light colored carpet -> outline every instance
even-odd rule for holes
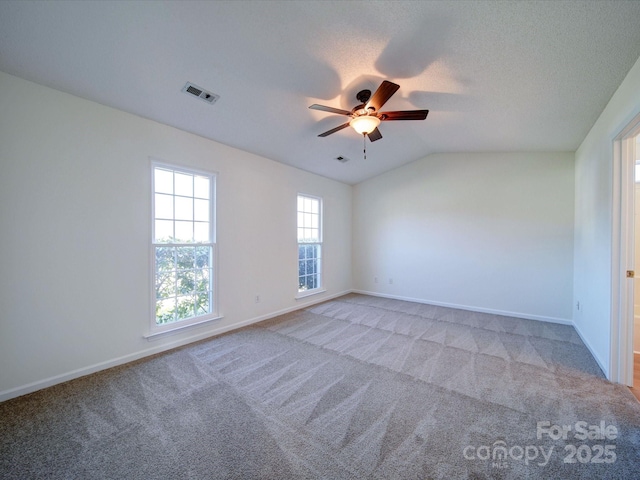
[[[8,479],[52,478],[87,479],[371,479],[599,478],[624,479],[640,477],[640,405],[625,387],[608,383],[572,327],[352,294],[162,355],[79,379],[0,404],[0,477]],[[575,436],[577,426],[613,426],[617,431],[615,438],[581,440]],[[538,421],[570,428],[566,439],[537,434]]]

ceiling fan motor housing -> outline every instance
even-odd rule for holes
[[[366,104],[369,100],[371,96],[371,91],[367,89],[363,90],[361,90],[356,96],[357,100],[364,104]]]

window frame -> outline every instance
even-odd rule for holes
[[[217,204],[216,191],[217,172],[209,171],[170,163],[151,158],[150,162],[151,184],[151,212],[150,219],[151,223],[150,234],[150,314],[149,333],[145,337],[149,337],[220,319],[218,300],[218,250],[216,238],[216,208]],[[211,248],[210,262],[211,262],[209,283],[210,287],[210,312],[163,324],[156,324],[156,271],[157,267],[156,258],[157,247],[190,247],[205,246]],[[201,176],[209,178],[209,242],[157,242],[155,237],[156,231],[156,202],[155,197],[156,193],[155,176],[156,169],[162,169],[193,176]],[[198,199],[194,193],[193,198]],[[175,192],[171,195],[176,196]]]
[[[640,181],[640,135],[637,135],[635,141],[630,144],[633,150],[632,154],[635,159],[634,168],[634,182],[639,185]]]
[[[296,255],[298,268],[298,285],[296,299],[300,299],[326,291],[324,284],[324,261],[325,253],[323,235],[324,237],[324,211],[323,198],[318,196],[298,192],[296,196],[296,225],[297,251]],[[312,289],[300,290],[300,246],[318,245],[320,252],[318,260],[318,270],[316,274],[318,278],[316,287]],[[300,227],[299,220],[299,214],[306,212],[298,210],[298,204],[301,197],[310,199],[318,202],[318,238],[311,241],[307,241],[299,238],[298,233]]]

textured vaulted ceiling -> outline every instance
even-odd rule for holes
[[[434,152],[497,151],[575,151],[610,98],[640,54],[640,1],[475,1],[363,2],[353,1],[113,2],[5,1],[0,2],[0,70],[48,86],[157,121],[318,174],[353,184]],[[385,122],[380,127],[384,139],[367,145],[367,160],[362,159],[363,139],[349,128],[322,139],[316,135],[344,122],[348,118],[307,109],[313,102],[349,110],[358,103],[354,94],[365,87],[374,90],[386,78],[402,86],[383,110],[430,109],[427,121]],[[187,80],[221,96],[213,107],[180,92]],[[344,164],[333,159],[339,155],[352,159]]]

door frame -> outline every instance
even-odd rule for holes
[[[635,137],[640,135],[640,113],[620,132],[613,142],[613,194],[612,231],[612,257],[611,336],[609,371],[609,379],[614,382],[621,383],[629,386],[633,386],[633,335],[634,313],[634,279],[626,276],[628,270],[635,270],[634,263],[635,235],[634,229],[635,159]]]

